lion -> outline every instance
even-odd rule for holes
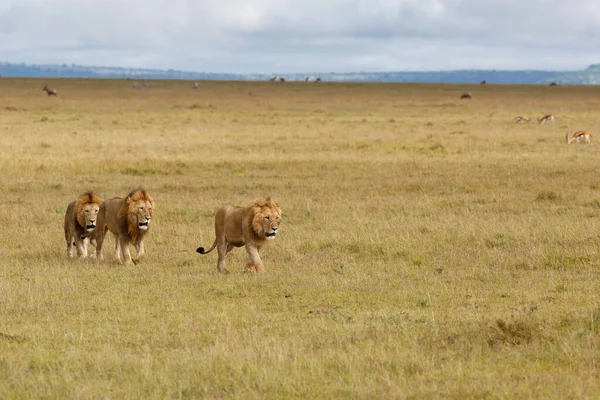
[[[151,221],[154,216],[155,204],[152,197],[142,188],[131,191],[126,198],[117,197],[106,200],[102,203],[98,215],[98,227],[94,233],[97,242],[96,255],[99,261],[103,261],[102,249],[107,229],[115,235],[115,258],[121,263],[121,252],[126,265],[134,264],[140,262],[145,257],[144,237],[149,231]],[[137,252],[136,258],[132,259],[128,244],[133,244]]]
[[[76,247],[78,257],[83,258],[87,258],[87,247],[90,240],[89,236],[95,229],[99,210],[103,200],[91,191],[82,194],[68,205],[65,215],[64,224],[65,238],[67,245],[67,253],[69,257],[73,258],[73,246]],[[96,241],[92,239],[92,244],[96,245]]]
[[[230,272],[226,267],[225,259],[227,254],[235,247],[245,246],[248,255],[247,270],[251,272],[264,272],[264,265],[259,255],[259,250],[265,245],[268,240],[274,240],[280,225],[282,212],[280,206],[269,197],[263,200],[257,200],[247,207],[228,205],[223,206],[215,214],[215,231],[216,237],[211,249],[205,250],[203,246],[196,249],[199,254],[208,254],[217,246],[218,256],[217,268],[219,272],[226,273]]]

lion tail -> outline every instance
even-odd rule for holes
[[[211,252],[215,248],[217,244],[217,242],[216,238],[211,248],[207,250],[206,251],[204,247],[199,247],[195,250],[199,253],[202,254],[207,254]]]

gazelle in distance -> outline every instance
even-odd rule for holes
[[[538,123],[541,125],[545,124],[546,122],[551,121],[554,125],[555,121],[555,116],[552,114],[547,114],[546,116],[545,114],[542,118],[538,118]]]
[[[566,136],[566,140],[567,144],[573,144],[571,143],[576,142],[578,143],[582,140],[587,144],[591,144],[591,134],[590,134],[585,130],[575,131],[569,138],[569,134],[567,130]]]
[[[522,115],[518,115],[515,119],[515,121],[516,123],[525,122],[529,123],[530,122],[530,118],[528,116]]]
[[[46,85],[45,85],[42,90],[46,92],[48,96],[57,96],[57,90],[55,89],[51,89]]]

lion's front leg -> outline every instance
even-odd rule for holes
[[[129,247],[129,243],[127,239],[123,238],[121,239],[120,240],[120,245],[123,255],[123,261],[125,265],[132,265],[133,263]]]
[[[77,252],[78,257],[82,258],[86,258],[87,256],[87,250],[88,238],[81,239],[79,236],[75,235],[75,244]]]
[[[115,251],[114,256],[116,260],[117,260],[120,264],[122,260],[121,253],[122,253],[121,244],[122,239],[121,238],[117,236],[116,238],[115,236]]]
[[[88,250],[89,238],[87,237],[83,239],[82,244],[83,251],[81,257],[83,258],[87,258],[88,256]]]
[[[73,235],[69,232],[70,233],[66,234],[67,251],[68,257],[72,258],[73,256],[73,243],[74,239]]]
[[[97,241],[95,237],[94,237],[90,239],[89,243],[95,247],[96,249],[97,247]],[[88,254],[89,257],[91,258],[95,258],[96,256],[96,252],[90,250]]]
[[[254,261],[253,261],[251,257],[248,257],[246,267],[246,272],[255,273],[257,272]]]
[[[140,239],[134,246],[136,249],[137,254],[134,260],[132,261],[135,263],[142,261],[145,255],[145,248],[143,239]]]
[[[248,263],[248,269],[250,269],[250,265],[251,263],[256,271],[257,272],[264,272],[265,270],[264,265],[259,255],[258,248],[252,245],[247,244],[246,247],[247,252],[249,256]]]

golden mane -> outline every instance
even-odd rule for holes
[[[272,200],[270,196],[265,199],[259,199],[254,201],[250,207],[253,208],[253,212],[251,216],[252,220],[251,223],[252,229],[258,237],[264,237],[264,230],[262,222],[263,216],[262,211],[266,208],[272,209],[275,213],[280,214],[281,210],[278,204]]]
[[[78,222],[81,226],[85,227],[86,223],[85,224],[85,219],[83,215],[83,208],[88,204],[97,204],[99,207],[104,200],[91,191],[89,191],[82,194],[77,200],[75,206],[75,214]]]
[[[138,201],[143,201],[150,202],[154,210],[154,201],[144,188],[138,188],[130,192],[124,200],[118,215],[119,222],[122,228],[122,232],[126,232],[132,242],[137,242],[139,238],[147,233],[149,229],[143,231],[139,229],[138,222],[135,215],[135,206]]]

